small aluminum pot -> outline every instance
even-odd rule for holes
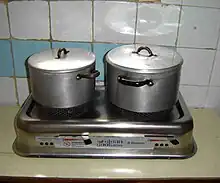
[[[76,107],[85,104],[93,99],[94,95],[95,87],[95,78],[100,75],[99,71],[95,70],[95,57],[93,53],[84,50],[79,48],[70,48],[66,49],[65,48],[61,49],[56,49],[48,50],[38,53],[34,54],[28,58],[28,65],[30,77],[30,81],[33,99],[38,103],[43,106],[51,108],[65,108]]]
[[[178,98],[179,85],[181,70],[183,59],[177,52],[172,49],[164,47],[151,46],[151,48],[144,45],[123,45],[125,46],[118,47],[111,50],[106,54],[105,61],[106,79],[107,95],[110,102],[118,107],[132,112],[143,113],[151,113],[165,111],[172,109]]]

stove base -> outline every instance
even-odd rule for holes
[[[196,150],[196,144],[193,138],[193,119],[180,93],[179,98],[176,104],[173,108],[168,117],[161,121],[160,116],[145,116],[146,120],[130,119],[123,115],[113,112],[109,109],[105,94],[105,88],[101,86],[96,88],[96,96],[94,100],[94,105],[92,110],[80,117],[68,119],[42,119],[38,112],[38,107],[30,95],[25,102],[17,114],[15,121],[16,140],[13,145],[14,152],[20,156],[29,157],[60,157],[73,158],[77,157],[94,158],[188,158],[195,154]]]

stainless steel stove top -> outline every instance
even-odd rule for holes
[[[108,103],[105,98],[105,91],[103,86],[98,86],[96,92],[96,97],[94,101],[94,108],[84,115],[76,118],[60,119],[53,120],[40,117],[37,106],[30,95],[21,108],[15,119],[15,128],[17,137],[13,145],[14,152],[22,156],[47,157],[86,157],[109,158],[187,158],[192,156],[196,150],[195,142],[192,135],[193,127],[193,121],[190,113],[180,93],[179,100],[170,113],[165,118],[157,117],[150,115],[141,120],[128,118],[125,116],[115,112],[110,109]]]

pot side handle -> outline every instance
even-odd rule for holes
[[[77,81],[78,80],[79,80],[83,78],[88,79],[94,79],[100,75],[100,72],[98,70],[94,70],[89,73],[79,74],[76,76]]]
[[[129,79],[123,76],[118,76],[117,81],[118,79],[118,82],[124,85],[135,87],[140,87],[146,85],[150,86],[150,87],[154,85],[154,83],[151,79],[147,79],[140,81]]]

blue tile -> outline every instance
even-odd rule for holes
[[[111,44],[97,43],[93,43],[94,52],[96,56],[96,69],[100,71],[101,74],[100,75],[97,79],[100,80],[104,80],[104,67],[103,60],[104,56],[109,50],[122,45],[123,44]]]
[[[91,43],[84,43],[68,42],[53,42],[52,44],[52,48],[69,48],[67,47],[72,48],[82,48],[86,50],[91,51]]]
[[[26,77],[27,75],[25,63],[26,63],[26,59],[31,55],[37,52],[39,52],[50,48],[50,43],[47,41],[35,41],[17,40],[13,40],[12,42],[14,58],[15,66],[15,72],[16,76],[22,77]]]
[[[6,40],[0,40],[0,76],[13,76],[13,64],[11,52],[10,47],[10,42]]]

